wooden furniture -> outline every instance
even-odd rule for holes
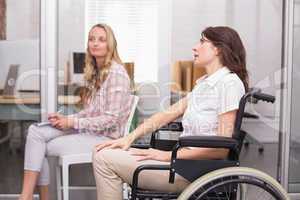
[[[0,120],[26,120],[39,121],[40,119],[40,97],[38,93],[23,93],[25,94],[15,96],[14,98],[3,98],[3,96],[0,96]],[[59,96],[58,99],[58,105],[75,106],[78,102],[80,98],[79,97],[79,96]]]
[[[131,90],[132,88],[133,93],[135,93],[135,89],[134,74],[134,63],[132,62],[126,62],[124,63],[123,63],[126,70],[130,79],[131,83]]]
[[[6,4],[6,0],[0,0],[0,40],[6,40],[6,6],[7,8]]]
[[[124,63],[123,63],[126,70],[129,76],[130,80],[132,80],[134,83],[134,63],[132,62],[126,62]]]
[[[172,67],[171,71],[172,75],[172,80],[171,91],[177,93],[182,94],[186,94],[186,93],[191,91],[195,85],[197,80],[201,77],[206,74],[205,69],[194,65],[193,61],[176,61]]]

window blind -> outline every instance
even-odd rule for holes
[[[89,29],[95,24],[100,23],[105,23],[111,26],[115,34],[117,40],[119,53],[123,62],[134,62],[135,70],[134,78],[136,82],[151,81],[157,81],[158,73],[158,15],[158,0],[87,0],[85,10],[86,15],[85,24],[85,35],[87,39]]]

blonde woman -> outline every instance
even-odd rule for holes
[[[89,34],[85,63],[84,75],[86,86],[82,93],[81,97],[84,107],[82,111],[73,115],[64,116],[57,113],[49,114],[48,118],[52,125],[40,127],[33,125],[29,127],[25,150],[24,173],[23,187],[20,200],[32,200],[35,186],[39,186],[40,199],[44,200],[49,199],[48,191],[49,179],[49,169],[46,155],[56,156],[77,153],[92,152],[93,147],[97,144],[105,141],[121,137],[124,131],[131,106],[133,100],[130,95],[130,81],[126,71],[122,65],[121,61],[118,54],[116,40],[112,30],[108,25],[102,24],[97,24],[92,27]]]

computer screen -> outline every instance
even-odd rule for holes
[[[70,80],[71,84],[75,84],[82,85],[83,83],[83,77],[85,62],[85,53],[83,52],[71,52],[70,55]]]
[[[84,69],[85,57],[85,53],[78,52],[74,52],[73,55],[73,59],[74,67],[73,65],[74,69],[74,73],[82,73],[84,72],[83,67]]]

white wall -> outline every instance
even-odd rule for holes
[[[276,96],[276,104],[259,103],[248,106],[247,111],[260,115],[261,123],[267,135],[266,134],[262,141],[276,141],[277,135],[279,128],[280,96],[281,55],[282,9],[282,0],[245,0],[241,1],[235,0],[228,1],[224,0],[190,0],[188,1],[174,0],[172,10],[173,15],[172,20],[172,47],[171,62],[173,63],[177,60],[192,60],[192,48],[195,43],[199,41],[201,32],[208,26],[226,25],[234,28],[239,33],[247,51],[247,68],[249,72],[250,84],[251,87],[260,87],[265,92]],[[254,123],[250,122],[249,126]],[[246,130],[248,125],[246,124]]]
[[[40,0],[8,0],[7,2],[6,0],[7,8],[7,40],[16,40],[31,39],[35,39],[39,38],[39,14]]]
[[[271,105],[266,106],[262,104],[256,106],[260,113],[265,113],[270,116],[279,115],[279,91],[281,60],[281,21],[282,13],[281,0],[248,0],[240,1],[234,0],[230,1],[222,0],[201,0],[203,1],[193,0],[187,1],[173,0],[172,37],[172,62],[179,60],[185,60],[192,59],[192,54],[191,49],[196,42],[199,41],[201,32],[208,26],[225,25],[231,26],[237,30],[243,40],[247,53],[247,67],[249,71],[250,79],[250,86],[260,87],[267,92],[276,95],[278,101],[275,106]]]
[[[192,0],[186,1],[178,0],[174,0],[172,10],[172,49],[172,62],[175,62],[177,60],[192,60],[192,48],[199,40],[202,32],[206,27],[211,26],[222,25],[226,24],[226,2],[229,2],[225,0],[211,1],[213,0]]]
[[[159,84],[155,83],[144,85],[139,92],[140,95],[147,96],[145,99],[141,99],[139,105],[141,109],[147,112],[143,114],[147,116],[157,111],[165,109],[169,103],[170,92],[168,83],[170,82],[171,66],[174,61],[179,60],[188,60],[192,59],[192,47],[200,38],[201,30],[210,25],[223,25],[226,19],[223,7],[225,7],[225,1],[214,1],[214,2],[207,0],[202,1],[196,0],[183,1],[181,0],[173,0],[166,3],[160,3],[159,38]],[[158,99],[157,95],[160,96],[159,101],[157,101]],[[169,3],[169,7],[165,5]],[[143,116],[141,113],[141,119]]]
[[[235,13],[233,26],[239,31],[245,43],[248,55],[248,67],[250,78],[250,85],[256,87],[260,87],[266,92],[275,95],[277,100],[275,105],[268,104],[267,106],[264,104],[260,104],[256,106],[256,110],[261,113],[265,113],[266,115],[279,117],[280,93],[281,55],[282,13],[282,2],[279,0],[270,0],[258,1],[249,0],[247,1],[235,1],[235,6],[234,13]]]
[[[281,0],[248,0],[240,1],[234,0],[230,1],[222,0],[190,0],[188,1],[174,0],[172,11],[172,62],[181,59],[192,59],[192,53],[191,49],[195,43],[199,41],[201,32],[208,26],[228,25],[236,29],[240,35],[243,41],[247,51],[248,70],[250,71],[250,77],[251,85],[255,85],[275,70],[279,70],[281,62],[281,27],[282,13]]]
[[[20,1],[16,0],[10,0],[6,1],[7,7],[7,40],[1,41],[0,44],[0,65],[2,72],[0,75],[0,88],[3,88],[6,78],[10,64],[20,64],[19,77],[22,77],[22,81],[17,83],[20,89],[39,90],[39,77],[37,74],[39,70],[39,54],[40,56],[39,47],[39,43],[40,1],[38,0],[24,0]]]
[[[63,71],[67,61],[69,60],[71,51],[81,51],[85,52],[85,44],[87,40],[85,37],[84,29],[85,27],[85,0],[63,0],[58,2],[59,12],[58,29],[58,63],[59,69]],[[59,76],[59,82],[63,82],[64,76]]]

